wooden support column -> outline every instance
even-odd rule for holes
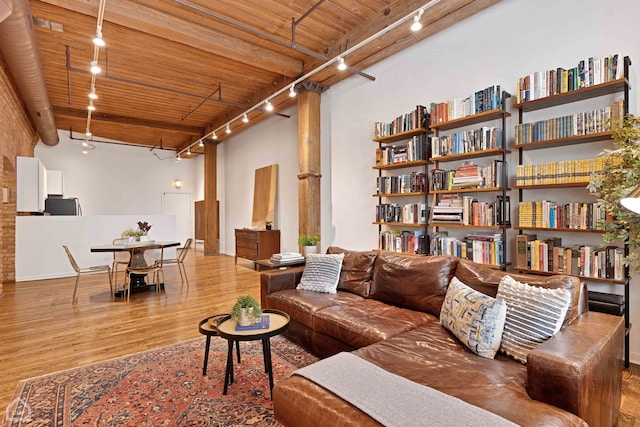
[[[205,226],[204,249],[205,255],[215,255],[219,253],[218,243],[219,233],[219,214],[217,198],[217,143],[206,143],[204,149],[204,172]]]
[[[296,88],[298,92],[298,142],[299,216],[299,235],[306,234],[321,235],[321,161],[320,114],[321,94],[328,87],[314,82],[303,82]]]

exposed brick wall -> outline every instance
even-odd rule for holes
[[[38,137],[29,117],[4,60],[0,54],[0,124],[0,154],[2,158],[0,165],[0,196],[3,188],[9,188],[10,196],[10,203],[0,203],[0,292],[3,283],[15,281],[15,244],[16,190],[16,156],[25,156],[32,157]]]

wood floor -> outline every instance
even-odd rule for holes
[[[44,280],[5,285],[0,300],[0,415],[9,403],[19,380],[112,358],[201,336],[198,332],[197,323],[207,316],[228,311],[238,295],[247,293],[259,298],[259,273],[252,269],[252,263],[239,259],[236,267],[233,256],[203,256],[202,246],[190,252],[185,261],[191,286],[181,286],[177,266],[165,266],[166,293],[133,294],[131,303],[111,299],[106,275],[84,276],[80,279],[77,304],[71,305],[74,278]],[[640,367],[635,366],[624,372],[622,412],[618,426],[640,426]]]

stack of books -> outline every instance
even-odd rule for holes
[[[295,263],[303,262],[305,258],[299,253],[276,253],[271,256],[270,260],[272,264],[277,265],[283,265]]]
[[[462,223],[463,219],[463,202],[459,194],[445,194],[441,195],[437,204],[432,210],[432,221],[437,222],[445,222]]]

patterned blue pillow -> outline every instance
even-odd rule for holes
[[[500,346],[506,315],[506,303],[502,300],[495,299],[471,288],[463,283],[454,276],[448,287],[441,311],[440,318],[441,325],[450,331],[466,346],[473,352],[485,358],[493,359]]]
[[[310,254],[306,256],[305,266],[303,272],[300,282],[295,289],[304,290],[333,294],[337,293],[337,288],[339,281],[343,258],[344,260],[344,253],[338,254]]]

